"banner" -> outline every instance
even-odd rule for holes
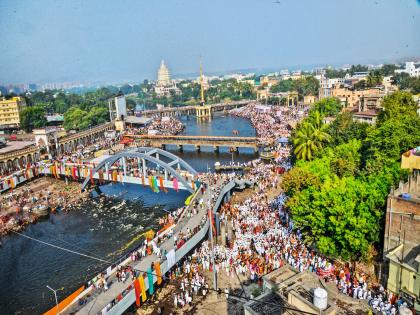
[[[138,279],[140,287],[142,299],[141,298],[142,302],[145,302],[147,298],[146,292],[144,279],[142,275],[140,275]]]
[[[160,262],[156,261],[154,265],[155,265],[155,272],[157,276],[157,283],[159,286],[162,282],[161,269]]]
[[[154,191],[153,182],[152,176],[149,175],[148,177],[149,183],[149,185],[152,191]]]
[[[178,192],[179,189],[178,184],[178,179],[175,177],[174,176],[173,183],[173,188]]]
[[[152,176],[153,180],[153,184],[154,192],[158,193],[160,191],[158,187],[157,180],[156,176]]]
[[[166,194],[168,191],[164,186],[163,179],[160,175],[159,177],[159,185],[161,190],[163,190]]]
[[[136,278],[133,283],[135,289],[136,305],[138,308],[140,305],[140,298],[141,290],[139,280],[140,279]]]
[[[150,266],[147,270],[147,274],[149,286],[149,293],[151,296],[154,292],[154,290],[153,275],[152,270]]]

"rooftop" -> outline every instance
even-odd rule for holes
[[[126,122],[126,123],[142,125],[146,125],[150,123],[153,119],[151,118],[143,117],[131,116],[127,116],[125,120]]]
[[[8,153],[13,151],[22,149],[35,144],[35,142],[31,141],[11,141],[7,142],[6,146],[0,149],[0,154],[3,154]]]
[[[411,250],[406,253],[404,253],[404,244],[400,244],[387,255],[388,258],[400,263],[401,263],[411,268],[417,272],[420,272],[420,245],[414,246],[416,247],[411,248]]]
[[[357,112],[353,114],[353,116],[358,117],[374,117],[378,116],[378,115],[377,111],[373,110],[366,110],[368,111]]]

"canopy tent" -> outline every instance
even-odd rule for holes
[[[289,142],[289,139],[286,137],[281,137],[277,139],[277,143],[285,144]]]

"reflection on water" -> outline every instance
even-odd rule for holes
[[[166,213],[165,211],[175,209],[183,204],[189,193],[181,191],[177,193],[170,189],[168,193],[153,193],[149,188],[138,185],[109,184],[100,188],[108,197],[99,197],[93,192],[93,198],[84,204],[77,205],[77,209],[67,214],[63,213],[52,215],[48,219],[30,226],[24,231],[25,235],[88,255],[99,257],[106,260],[114,261],[121,253],[122,247],[126,252],[136,245],[126,248],[127,244],[139,234],[151,229],[157,230],[158,218]],[[60,300],[105,268],[107,264],[52,248],[19,236],[12,235],[3,239],[3,245],[0,249],[0,314],[39,314],[54,306],[54,297],[45,285],[64,290],[58,292]],[[181,118],[186,125],[184,133],[196,135],[232,135],[232,129],[238,130],[241,136],[256,136],[249,122],[241,118],[223,117],[218,115],[212,121],[198,124],[195,118]],[[218,154],[213,153],[212,148],[203,148],[201,152],[197,152],[192,148],[186,148],[183,152],[174,151],[199,171],[203,171],[214,166],[215,161],[228,162],[233,158],[226,147]],[[234,161],[246,161],[256,157],[252,150],[240,149],[241,155],[233,154]]]

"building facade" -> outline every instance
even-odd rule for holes
[[[22,110],[26,107],[26,101],[21,97],[14,97],[11,99],[6,100],[6,98],[0,99],[0,125],[4,128],[19,128],[20,124],[20,114]]]
[[[407,73],[409,76],[414,77],[420,77],[420,66],[414,62],[406,62],[405,65],[405,69],[401,69],[395,70],[395,73]]]

